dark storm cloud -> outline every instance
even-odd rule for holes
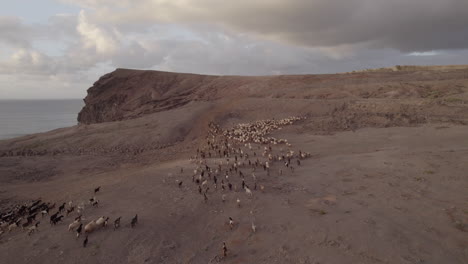
[[[349,44],[367,43],[377,48],[394,48],[405,52],[410,51],[421,51],[443,49],[459,49],[468,47],[468,1],[464,0],[348,0],[289,0],[287,1],[262,1],[258,4],[249,5],[245,1],[245,6],[233,4],[233,8],[217,6],[205,15],[221,23],[241,31],[251,32],[289,42],[309,46],[333,46]],[[212,1],[200,1],[208,3]]]
[[[126,9],[114,10],[108,6],[106,1],[97,1],[69,0],[76,3],[84,2],[89,6],[91,1],[94,7],[113,23],[138,22],[147,23],[151,20],[178,23],[192,23],[196,22],[221,25],[241,33],[249,33],[268,38],[305,46],[314,47],[365,44],[375,48],[393,48],[404,52],[446,49],[459,49],[468,48],[468,0],[268,0],[251,1],[253,0],[222,1],[216,0],[170,1],[158,0],[160,1],[143,0],[130,2],[132,8]]]

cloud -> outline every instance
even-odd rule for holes
[[[366,44],[374,48],[392,48],[405,52],[468,48],[468,1],[464,0],[394,0],[390,1],[384,0],[262,0],[255,1],[247,0],[230,1],[228,5],[224,1],[212,0],[150,0],[120,1],[116,8],[106,0],[68,0],[68,2],[92,8],[103,23],[121,24],[128,23],[184,23],[188,25],[194,23],[214,24],[232,30],[286,43],[311,47],[324,47],[347,46],[359,44]]]
[[[102,29],[96,25],[91,23],[87,17],[84,10],[79,12],[77,30],[80,35],[82,39],[83,43],[85,49],[95,49],[96,54],[107,55],[111,55],[117,51],[119,44],[116,37],[120,34],[115,30],[111,31],[107,31]]]
[[[8,45],[17,46],[25,48],[30,46],[31,37],[31,33],[29,29],[22,24],[20,19],[16,17],[10,17],[0,16],[0,42]]]

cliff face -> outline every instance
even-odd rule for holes
[[[181,74],[164,72],[118,69],[113,72],[107,74],[101,77],[92,87],[88,89],[88,96],[84,99],[85,105],[78,116],[78,122],[86,124],[97,123],[134,118],[149,113],[157,112],[179,107],[188,103],[193,100],[197,99],[197,90],[206,83],[216,77],[191,74]]]

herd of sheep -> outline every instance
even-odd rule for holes
[[[289,170],[294,174],[294,166],[301,166],[301,160],[310,157],[310,153],[303,152],[300,150],[296,152],[292,149],[292,145],[285,139],[278,139],[267,135],[274,131],[303,119],[302,117],[292,117],[278,120],[263,120],[250,123],[240,124],[230,129],[224,130],[214,123],[210,123],[208,135],[204,143],[197,150],[196,155],[191,157],[191,161],[196,164],[193,172],[188,175],[195,187],[195,191],[199,193],[205,202],[211,197],[220,197],[220,201],[224,204],[228,202],[228,196],[234,196],[235,205],[241,209],[241,200],[240,191],[245,193],[247,199],[251,199],[255,191],[264,191],[265,187],[259,180],[262,175],[269,176],[273,167],[277,167],[279,175],[283,175],[283,170]],[[226,216],[227,224],[231,230],[238,224],[231,216]],[[228,250],[225,240],[222,245],[222,255],[217,257],[226,257]],[[255,233],[257,228],[253,219],[250,223],[251,230]],[[184,179],[177,179],[178,187],[182,187]],[[183,178],[183,167],[180,173]],[[253,211],[249,213],[253,217]]]

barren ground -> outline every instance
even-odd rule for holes
[[[25,231],[17,230],[0,234],[0,263],[217,263],[426,263],[468,263],[468,127],[464,122],[468,121],[466,73],[462,72],[452,84],[456,92],[436,98],[375,98],[359,99],[279,98],[248,96],[234,100],[201,100],[127,120],[77,126],[0,142],[0,185],[0,208],[38,198],[48,202],[85,202],[93,196],[93,188],[101,186],[99,207],[87,207],[83,215],[87,222],[100,216],[109,216],[112,221],[122,215],[122,227],[115,231],[110,226],[90,234],[88,248],[82,248],[83,236],[77,240],[67,229],[75,214],[56,226],[50,226],[48,216],[41,219],[38,232],[28,236]],[[280,163],[273,163],[269,177],[261,168],[255,172],[259,184],[264,185],[264,191],[254,190],[251,198],[241,190],[231,191],[211,188],[206,203],[191,178],[196,165],[188,160],[204,142],[208,122],[214,121],[227,128],[238,123],[270,118],[283,118],[292,115],[309,117],[305,120],[273,132],[271,136],[288,139],[293,149],[312,153],[292,172]],[[135,229],[130,228],[130,220],[138,212],[139,222]],[[251,169],[244,169],[247,184],[252,185]],[[227,258],[221,258],[223,241],[229,249]],[[231,231],[228,225],[228,217],[232,217],[236,224]],[[252,221],[258,227],[254,234],[251,229]],[[244,150],[251,154],[261,145],[254,145],[253,150]],[[212,164],[220,159],[212,158],[207,161]],[[240,209],[235,203],[238,197],[241,201]],[[224,192],[227,201],[223,203],[221,197]],[[183,183],[180,189],[177,183],[181,179]],[[236,185],[240,179],[231,179]]]

